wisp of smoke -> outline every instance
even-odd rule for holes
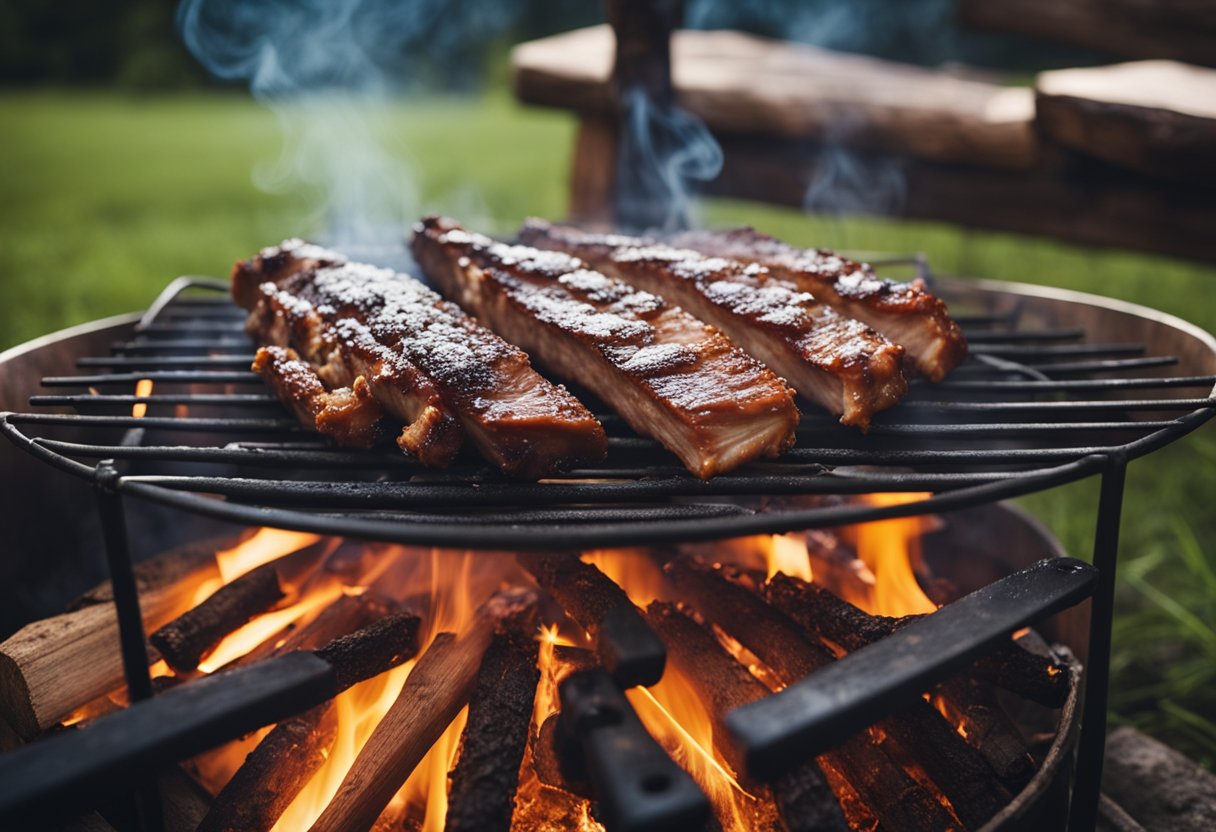
[[[620,148],[622,178],[618,183],[622,210],[617,220],[636,227],[627,230],[637,231],[649,228],[670,231],[689,225],[693,191],[696,184],[713,179],[722,169],[722,152],[719,145],[701,120],[673,105],[665,106],[655,103],[640,86],[623,91],[625,120]]]
[[[385,118],[391,97],[418,85],[430,58],[458,54],[457,44],[492,36],[512,23],[515,3],[473,0],[457,15],[446,0],[183,0],[178,10],[178,24],[187,47],[217,78],[247,81],[254,96],[274,110],[284,133],[284,147],[279,159],[254,171],[255,184],[274,193],[304,185],[321,197],[310,221],[323,225],[328,243],[337,246],[375,247],[383,244],[398,248],[401,231],[418,210],[418,195],[410,166],[388,148]]]

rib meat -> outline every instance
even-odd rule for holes
[[[661,295],[724,331],[733,341],[790,381],[803,396],[840,417],[841,423],[867,429],[873,413],[894,405],[907,390],[902,368],[903,350],[861,322],[842,315],[758,264],[745,265],[729,259],[704,256],[698,252],[628,236],[592,234],[572,228],[553,226],[538,220],[529,220],[520,235],[522,241],[545,249],[562,251],[578,256],[595,268],[647,291]]]
[[[331,437],[340,445],[351,447],[372,447],[383,435],[381,420],[385,412],[371,395],[370,387],[362,376],[356,378],[352,387],[341,387],[331,391],[326,388],[314,368],[289,347],[263,346],[257,352],[251,369],[261,375],[277,396],[296,416],[301,423]]]
[[[793,444],[798,415],[788,386],[713,328],[653,295],[586,268],[577,258],[520,246],[508,246],[466,231],[449,219],[431,217],[416,225],[412,246],[416,258],[433,283],[509,340],[522,345],[561,376],[579,381],[616,409],[634,430],[653,437],[678,456],[691,472],[705,479],[760,456],[775,456]]]
[[[967,345],[959,326],[949,315],[945,304],[926,289],[921,280],[905,283],[879,278],[869,266],[843,257],[829,250],[796,248],[749,227],[717,232],[701,231],[684,232],[669,238],[672,245],[694,249],[708,255],[759,264],[844,314],[866,323],[906,350],[909,362],[922,376],[938,382],[966,357]]]
[[[542,477],[569,466],[596,461],[606,456],[607,441],[602,426],[571,394],[536,374],[526,355],[408,276],[353,262],[317,247],[290,241],[236,266],[233,277],[233,296],[252,309],[247,328],[264,344],[293,347],[329,388],[366,388],[383,409],[407,423],[397,443],[427,465],[443,466],[453,458],[466,434],[481,453],[507,474],[528,478]]]

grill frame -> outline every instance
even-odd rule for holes
[[[47,388],[88,388],[88,394],[32,396],[31,407],[73,408],[84,413],[2,413],[0,428],[15,444],[51,466],[124,494],[221,520],[407,544],[476,549],[567,549],[703,541],[750,534],[769,534],[962,508],[1040,491],[1103,472],[1116,459],[1129,462],[1194,431],[1216,413],[1216,373],[1102,378],[1103,373],[1167,369],[1179,360],[1173,356],[1142,355],[1143,344],[1087,344],[1083,326],[1013,330],[1026,298],[1089,304],[1182,330],[1216,355],[1216,339],[1184,321],[1131,304],[1063,290],[988,281],[936,283],[949,302],[952,289],[1014,301],[1009,311],[961,317],[976,356],[939,386],[915,381],[908,402],[878,416],[868,437],[807,410],[796,447],[776,461],[756,463],[706,482],[685,473],[672,456],[655,465],[633,461],[660,447],[626,431],[616,416],[605,417],[612,446],[607,464],[539,483],[512,482],[476,463],[459,463],[446,473],[422,469],[395,450],[360,452],[329,448],[285,414],[247,366],[249,341],[240,328],[244,313],[225,297],[187,298],[188,289],[227,293],[226,281],[185,276],[170,283],[136,325],[132,339],[112,345],[112,356],[81,356],[77,364],[107,372],[44,378]],[[59,426],[179,431],[216,437],[210,446],[144,445],[139,442],[65,442],[45,436]],[[933,496],[897,505],[832,504],[774,510],[770,498],[829,497],[880,491],[930,492]],[[153,461],[188,467],[195,463],[233,464],[240,475],[105,474],[107,460],[128,469]],[[159,384],[228,384],[224,394],[105,394],[115,386],[130,388],[142,377]],[[219,417],[155,415],[156,409],[180,406],[226,409]],[[1136,391],[1197,389],[1207,396],[1127,398]],[[933,280],[922,258],[885,260],[885,267],[913,267],[922,279]],[[219,338],[207,357],[179,353],[197,348],[197,330]],[[307,465],[311,479],[282,479],[264,475]],[[149,406],[149,416],[115,415],[138,403]],[[1087,394],[1080,400],[1038,401],[1039,394],[1061,395]],[[375,468],[377,481],[339,477]],[[1062,435],[1092,440],[1058,445],[1052,439]],[[1001,393],[1002,401],[970,401],[970,397]],[[224,442],[227,437],[264,438],[275,441]],[[1124,393],[1117,401],[1092,397],[1114,391]],[[955,400],[924,400],[926,392]],[[1010,364],[1008,356],[1040,362]],[[463,508],[455,517],[440,511]]]
[[[1011,366],[992,346],[999,338],[979,338],[981,357],[935,389],[974,393],[980,388],[1054,393],[1184,388],[1208,390],[1205,399],[1177,397],[1137,406],[1124,422],[1022,422],[1017,429],[1039,436],[1060,432],[1132,430],[1139,435],[1127,442],[1030,449],[1000,447],[977,452],[906,447],[908,437],[924,439],[925,431],[878,429],[863,440],[873,449],[894,442],[894,461],[967,462],[969,456],[1017,462],[1042,458],[1056,463],[1033,471],[970,481],[915,502],[887,506],[833,505],[774,514],[682,519],[658,516],[643,524],[626,503],[612,506],[622,520],[599,527],[568,525],[555,535],[545,512],[499,511],[487,526],[406,525],[401,518],[381,511],[378,519],[318,514],[225,502],[169,488],[170,480],[152,480],[126,472],[141,454],[156,453],[143,444],[147,432],[163,422],[148,418],[0,413],[0,431],[32,456],[93,484],[119,613],[125,672],[132,703],[147,695],[148,672],[125,525],[124,494],[224,521],[326,532],[358,538],[463,548],[584,548],[708,540],[748,533],[789,531],[965,508],[1045,489],[1096,474],[1101,479],[1093,552],[1097,575],[1090,608],[1088,663],[1069,822],[1070,829],[1091,829],[1096,818],[1102,767],[1119,527],[1127,463],[1190,433],[1216,414],[1216,338],[1179,319],[1135,305],[1069,291],[988,281],[967,281],[953,286],[1014,301],[1015,308],[967,319],[969,324],[991,326],[1016,321],[1021,303],[1071,303],[1124,316],[1128,321],[1182,337],[1192,358],[1211,367],[1211,374],[1125,378],[1052,379],[1043,369],[1059,375],[1162,370],[1179,362],[1176,357],[1138,356],[1139,347],[1114,350],[1125,357],[1103,358],[1101,351],[1038,348],[1038,356],[1083,359],[1050,362],[1050,367]],[[218,334],[223,323],[238,327],[241,314],[226,300],[194,301],[174,310],[175,299],[187,288],[227,289],[220,280],[186,277],[172,282],[134,328],[152,334],[180,324]],[[132,385],[139,379],[261,384],[253,373],[232,371],[246,359],[223,357],[203,362],[220,370],[165,370],[44,378],[47,387]],[[126,428],[120,439],[91,452],[92,466],[59,453],[75,449],[27,435],[20,426],[52,422],[81,427],[91,423]],[[1050,345],[1077,336],[1074,329],[1017,333],[1008,354],[1026,358],[1036,337]],[[860,481],[836,494],[921,487],[932,481],[913,476]],[[275,458],[264,442],[234,449],[254,453],[275,465],[289,464],[301,451],[319,453],[315,443],[277,448],[287,455]],[[989,434],[999,440],[1012,438],[1007,425],[965,425],[937,433]],[[1133,415],[1157,406],[1186,411],[1171,420],[1139,420]],[[702,490],[730,491],[729,476],[707,485],[685,475],[682,481]],[[855,463],[865,458],[866,449],[834,448],[825,453]],[[118,357],[116,366],[148,367],[147,360],[127,353]],[[125,408],[137,398],[92,400],[105,408]],[[34,405],[78,405],[81,401],[32,397]],[[116,359],[82,358],[79,366],[114,366]],[[1119,406],[1091,401],[1082,409],[1104,414]],[[159,358],[169,366],[191,366],[187,355]],[[914,265],[922,277],[931,278],[922,259],[889,261]],[[984,380],[981,375],[994,372],[1031,377],[1022,379]],[[778,477],[758,481],[760,493],[785,481]],[[1042,412],[1067,410],[1068,406],[1034,406]],[[977,405],[960,404],[954,412],[975,412]],[[178,427],[218,427],[207,423],[180,423]],[[239,407],[261,407],[262,402],[244,401]],[[1022,403],[1004,409],[1012,412],[1032,406]],[[950,484],[950,477],[938,477],[935,484]],[[352,455],[344,450],[326,462]],[[284,428],[281,418],[267,428]],[[162,404],[153,396],[142,403]],[[293,438],[306,435],[293,427]]]

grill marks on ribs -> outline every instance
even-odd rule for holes
[[[507,343],[412,278],[367,265],[347,262],[339,255],[293,240],[236,266],[233,277],[233,297],[252,310],[247,327],[264,344],[294,348],[328,388],[366,389],[381,408],[408,423],[397,442],[426,465],[443,466],[457,454],[465,434],[485,457],[509,475],[537,479],[565,467],[597,461],[606,456],[607,442],[602,426],[571,394],[538,375],[521,349]]]
[[[712,328],[656,296],[589,269],[577,258],[522,246],[508,246],[465,230],[449,219],[429,217],[415,227],[412,252],[428,276],[448,295],[512,342],[520,344],[563,377],[578,380],[615,408],[634,430],[653,437],[678,456],[693,474],[706,478],[760,456],[776,456],[793,444],[798,415],[790,390],[779,378]]]
[[[530,219],[519,236],[527,244],[578,256],[600,271],[662,296],[717,327],[749,353],[791,381],[799,393],[840,418],[841,423],[868,429],[872,414],[896,404],[908,386],[902,371],[903,350],[862,323],[843,315],[758,264],[745,265],[722,257],[707,257],[698,252],[622,235],[589,233]]]
[[[843,257],[829,250],[799,249],[749,227],[723,231],[691,231],[674,235],[669,240],[672,245],[694,249],[709,255],[758,264],[846,315],[862,321],[906,349],[909,362],[920,374],[932,381],[940,381],[966,358],[967,345],[960,327],[949,315],[945,303],[926,290],[921,280],[908,283],[895,282],[878,277],[869,266]]]

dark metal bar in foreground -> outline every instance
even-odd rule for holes
[[[606,827],[621,832],[678,832],[704,829],[710,815],[709,800],[686,772],[675,763],[649,734],[623,694],[605,670],[596,668],[573,673],[560,685],[561,715],[560,729],[573,753],[567,756],[580,763],[596,797],[596,814]]]
[[[1098,570],[1071,557],[1045,560],[987,586],[900,630],[891,636],[852,653],[778,693],[730,712],[725,720],[751,774],[767,779],[778,775],[836,744],[974,659],[1023,626],[1078,603],[1093,593]]]

